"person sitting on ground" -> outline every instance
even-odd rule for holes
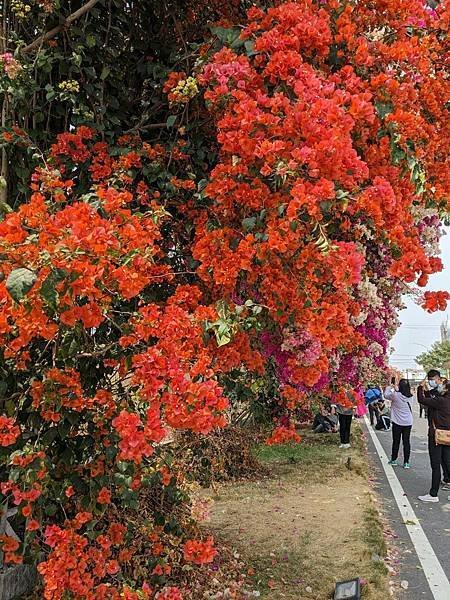
[[[450,445],[440,444],[436,444],[436,429],[450,431],[450,391],[447,380],[442,379],[439,371],[433,369],[427,373],[427,381],[423,382],[424,394],[419,401],[423,404],[428,407],[428,422],[429,426],[428,435],[428,445],[432,475],[432,481],[429,493],[418,498],[423,502],[428,502],[435,503],[439,502],[438,494],[441,483],[441,466],[444,466],[444,473],[450,473]]]
[[[376,403],[374,407],[376,412],[377,422],[374,428],[379,431],[388,431],[390,428],[391,422],[389,409],[384,401]]]
[[[330,405],[324,405],[320,410],[315,416],[313,424],[313,431],[316,433],[335,433],[337,430],[338,420],[335,408]]]
[[[339,431],[339,421],[337,413],[336,407],[337,406],[332,404],[329,408],[329,414],[327,415],[327,419],[329,420],[332,425],[332,433],[335,433]]]

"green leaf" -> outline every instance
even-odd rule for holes
[[[253,230],[256,224],[256,218],[254,217],[249,217],[244,219],[243,218],[242,225],[243,227],[246,232]]]
[[[69,433],[71,428],[71,424],[66,420],[62,420],[59,424],[57,428],[60,436],[63,441],[66,438]]]
[[[127,489],[123,491],[122,497],[124,506],[132,509],[136,509],[138,506],[137,494],[134,491]]]
[[[177,115],[170,115],[167,119],[166,124],[167,128],[172,128],[174,125],[177,119]]]
[[[8,388],[8,385],[6,381],[2,380],[0,380],[0,398],[4,398]]]
[[[56,310],[57,305],[59,297],[55,287],[55,282],[50,274],[44,281],[41,287],[40,292],[41,296],[48,306],[54,310]]]
[[[58,428],[56,427],[52,427],[46,431],[42,437],[42,441],[45,446],[47,447],[51,445],[51,443],[55,440],[58,435]]]
[[[12,271],[9,275],[6,281],[6,288],[11,297],[18,303],[32,288],[37,278],[36,274],[28,268],[19,268]]]
[[[227,344],[231,341],[232,338],[230,330],[221,334],[217,332],[216,333],[216,338],[218,346],[220,347]]]
[[[109,76],[110,72],[110,68],[105,66],[106,67],[103,67],[100,77],[101,80],[103,81]]]
[[[47,503],[44,507],[44,511],[46,515],[50,516],[54,516],[58,510],[58,509],[57,505],[49,503]]]
[[[253,40],[246,40],[244,43],[245,50],[248,57],[254,56],[256,53],[254,50],[254,45],[255,45]]]
[[[51,309],[56,310],[59,298],[59,295],[56,289],[56,285],[61,282],[65,279],[67,275],[66,271],[58,268],[52,271],[47,277],[41,285],[40,294],[42,298]]]
[[[213,34],[217,37],[222,44],[230,47],[236,49],[244,45],[244,41],[240,39],[241,29],[238,27],[229,28],[219,27],[212,27],[211,30]]]
[[[125,485],[125,484],[127,477],[121,473],[115,473],[114,476],[114,482],[118,485],[120,486]]]
[[[390,102],[376,102],[375,105],[375,109],[379,118],[383,119],[389,114],[393,112],[393,104]]]

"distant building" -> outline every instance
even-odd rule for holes
[[[402,369],[402,376],[407,379],[413,382],[417,383],[421,381],[425,378],[426,374],[424,370],[419,368],[415,369],[406,368],[408,369]]]
[[[448,316],[445,321],[445,322],[442,323],[440,328],[441,332],[441,340],[442,342],[450,340],[450,330]]]

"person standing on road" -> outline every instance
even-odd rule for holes
[[[421,399],[421,403],[428,407],[428,421],[429,425],[428,438],[428,442],[430,461],[432,472],[432,482],[429,494],[418,497],[423,502],[439,502],[438,494],[441,483],[441,465],[443,464],[449,473],[450,471],[450,446],[436,444],[436,429],[438,429],[450,431],[450,391],[448,387],[441,378],[439,371],[435,370],[430,370],[427,376],[428,380],[429,390],[424,390],[424,394]]]
[[[393,440],[390,464],[395,466],[399,463],[397,461],[401,439],[403,443],[403,447],[404,469],[410,469],[410,458],[411,450],[410,439],[413,422],[413,416],[410,402],[411,402],[412,395],[409,382],[405,379],[400,379],[397,392],[393,386],[388,386],[384,393],[384,397],[391,402],[391,419]]]
[[[440,372],[433,369],[427,374],[427,378],[417,387],[417,397],[420,408],[420,418],[422,415],[423,410],[427,419],[428,419],[429,427],[432,427],[432,422],[431,425],[428,413],[428,407],[421,403],[421,400],[424,396],[425,392],[430,392],[431,395],[436,394],[436,388],[440,379]],[[450,473],[443,459],[441,464],[443,475],[442,488],[446,490],[450,491]]]
[[[364,395],[365,402],[368,407],[370,419],[370,423],[373,427],[375,425],[377,420],[377,416],[374,404],[382,400],[382,395],[381,391],[378,387],[369,384]]]
[[[450,491],[450,470],[449,472],[450,465],[447,465],[443,459],[441,464],[442,468],[443,474],[443,479],[441,487],[443,490]]]
[[[424,396],[424,392],[429,389],[425,382],[420,383],[417,388],[417,398],[419,405],[419,418],[422,418],[423,413],[424,414],[424,418],[428,419],[428,411],[427,407],[423,404],[421,402],[421,398],[425,397]]]

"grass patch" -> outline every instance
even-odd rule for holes
[[[364,540],[367,546],[368,552],[371,562],[371,580],[376,590],[383,589],[388,572],[385,562],[388,550],[379,513],[375,508],[371,502],[364,512]]]
[[[339,447],[340,442],[338,434],[315,434],[309,429],[304,429],[299,432],[302,437],[302,442],[282,445],[268,446],[264,444],[257,444],[253,450],[255,457],[263,464],[271,468],[273,475],[280,476],[294,475],[310,482],[322,481],[342,474],[346,469],[360,475],[365,476],[367,472],[363,434],[359,425],[356,421],[352,430],[352,450],[342,451]]]
[[[258,460],[270,471],[270,475],[256,481],[223,486],[217,496],[211,526],[215,537],[236,548],[241,556],[255,572],[247,581],[249,589],[259,591],[261,600],[330,600],[337,581],[361,577],[367,582],[363,589],[363,599],[368,600],[386,600],[389,596],[387,571],[384,561],[386,550],[382,524],[372,498],[367,479],[368,467],[363,434],[357,422],[353,426],[351,450],[339,450],[339,436],[314,434],[309,431],[302,431],[302,443],[279,446],[254,445],[253,451]]]
[[[310,534],[307,532],[299,537],[299,547],[294,550],[283,550],[280,552],[277,548],[274,552],[254,558],[251,562],[251,566],[255,573],[253,577],[253,586],[261,593],[260,598],[272,598],[279,592],[289,594],[292,589],[299,588],[300,585],[305,583],[305,560],[310,542]]]
[[[369,505],[364,512],[365,532],[365,540],[368,546],[372,551],[374,553],[382,557],[386,556],[387,552],[387,546],[383,531],[383,529],[379,514],[373,505]]]
[[[336,445],[327,443],[325,440],[321,443],[308,443],[303,441],[298,444],[288,444],[280,446],[274,446],[260,445],[256,447],[254,451],[256,456],[261,462],[271,464],[294,464],[301,463],[307,465],[311,463],[324,460],[327,463],[335,461],[335,456],[330,452],[330,448],[336,449]]]

